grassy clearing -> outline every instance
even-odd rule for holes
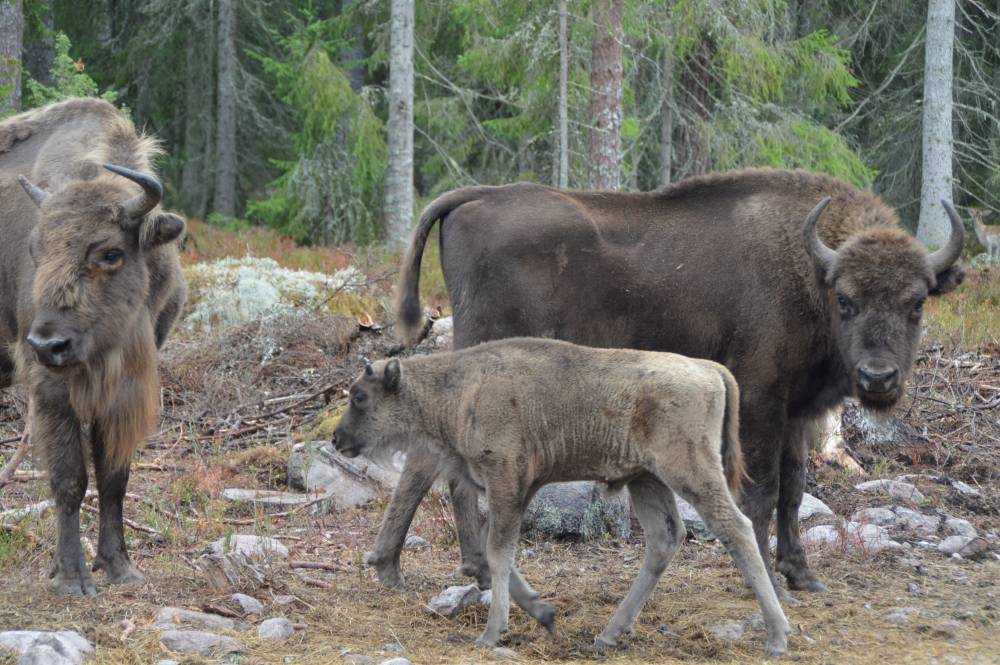
[[[1000,349],[1000,267],[981,270],[969,270],[965,283],[953,292],[943,297],[928,299],[925,316],[928,337],[950,349],[969,351],[990,347]]]

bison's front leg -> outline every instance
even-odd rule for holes
[[[50,573],[52,589],[61,595],[92,596],[97,592],[88,571],[80,541],[79,509],[87,489],[88,481],[83,451],[81,425],[70,405],[68,390],[62,380],[50,379],[33,386],[31,392],[31,409],[30,418],[33,441],[43,449],[48,468],[50,487],[55,501],[58,534],[53,564]]]
[[[99,493],[100,513],[100,526],[98,552],[92,567],[92,571],[105,570],[111,584],[140,584],[145,581],[143,576],[130,561],[126,548],[123,529],[123,506],[129,475],[130,460],[121,468],[115,468],[110,464],[100,421],[94,421],[91,430],[92,451]]]
[[[798,513],[803,497],[805,482],[805,466],[808,450],[808,441],[805,435],[812,423],[802,419],[794,419],[789,425],[781,457],[780,476],[780,487],[777,512],[777,568],[786,578],[791,589],[820,592],[829,590],[809,569],[805,553],[800,540]]]

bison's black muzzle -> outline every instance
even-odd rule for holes
[[[862,364],[858,368],[858,382],[861,389],[870,394],[878,394],[891,393],[897,389],[899,382],[899,370],[887,363],[875,362]]]
[[[27,341],[33,350],[39,362],[47,367],[54,368],[65,367],[76,363],[76,354],[72,338],[59,336],[45,336],[32,333],[27,336]]]

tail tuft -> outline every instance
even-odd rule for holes
[[[734,498],[739,500],[744,479],[748,478],[742,452],[739,433],[739,389],[736,380],[727,369],[721,368],[720,373],[724,381],[726,389],[726,404],[724,412],[723,431],[721,452],[724,470],[728,486]]]

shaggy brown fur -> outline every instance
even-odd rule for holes
[[[61,518],[55,580],[56,590],[66,593],[93,593],[93,584],[80,565],[77,509],[87,482],[84,460],[86,447],[94,460],[101,497],[102,530],[96,568],[107,568],[114,582],[142,579],[128,561],[121,532],[121,502],[131,457],[145,435],[154,430],[160,417],[157,348],[163,343],[184,301],[185,287],[174,241],[182,235],[185,222],[178,216],[164,212],[130,180],[101,168],[106,162],[151,176],[151,159],[160,152],[156,140],[137,132],[130,121],[109,103],[94,99],[72,99],[0,121],[0,224],[4,239],[0,252],[0,387],[18,380],[28,383],[33,405],[33,439],[50,470],[51,486],[65,518]],[[38,346],[59,348],[59,358],[44,356]],[[150,201],[138,214],[132,204],[138,200]]]
[[[398,288],[399,328],[411,340],[423,322],[418,293],[420,260],[432,227],[440,220],[442,268],[453,308],[456,349],[511,336],[550,337],[598,347],[620,347],[667,351],[714,360],[729,367],[741,385],[741,437],[750,477],[742,504],[754,523],[761,550],[767,556],[767,530],[774,508],[778,509],[778,565],[793,588],[819,590],[824,587],[809,570],[799,540],[796,514],[803,493],[806,425],[851,393],[873,408],[890,408],[900,397],[918,345],[922,300],[955,288],[964,271],[955,264],[965,232],[958,219],[948,246],[932,256],[901,228],[896,214],[875,195],[830,177],[798,171],[751,169],[693,177],[651,193],[577,192],[524,183],[506,186],[464,188],[440,196],[423,213],[403,265]],[[370,559],[386,584],[399,585],[398,556],[411,515],[438,471],[437,465],[412,451]],[[465,495],[453,501],[459,533],[476,529],[474,496]],[[484,580],[484,564],[471,538],[463,538],[463,569]],[[818,244],[804,235],[807,217],[825,196],[831,199],[818,218]]]
[[[525,610],[551,631],[555,615],[512,567],[522,514],[535,492],[549,482],[593,479],[614,486],[627,485],[647,539],[646,557],[635,582],[597,643],[611,646],[630,629],[686,532],[674,502],[673,491],[692,503],[725,544],[760,600],[768,630],[768,654],[784,653],[788,626],[756,546],[750,521],[740,513],[725,485],[738,486],[742,467],[736,420],[739,391],[730,372],[717,363],[665,353],[587,348],[553,340],[518,338],[488,343],[460,351],[369,365],[350,390],[350,406],[339,422],[333,439],[338,450],[351,457],[361,453],[378,458],[419,441],[439,452],[449,466],[449,474],[484,492],[488,505],[487,557],[494,586],[489,618],[480,642],[492,646],[506,628],[510,593]]]

